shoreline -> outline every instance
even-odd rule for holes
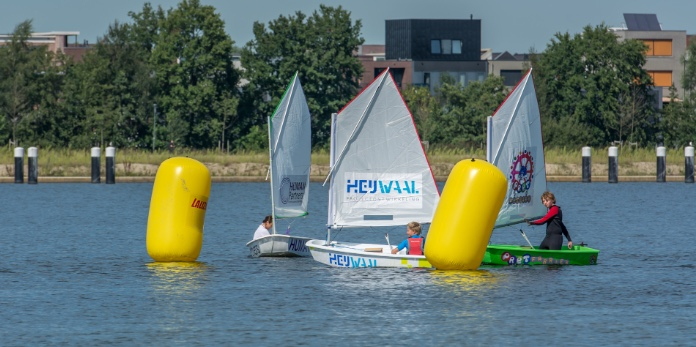
[[[250,162],[222,164],[211,162],[205,163],[210,173],[212,182],[266,182],[268,168],[268,164]],[[45,169],[39,168],[37,183],[91,183],[91,167],[84,165],[63,167],[57,166]],[[139,163],[116,163],[114,167],[116,183],[145,182],[154,182],[159,165]],[[655,162],[634,162],[620,165],[618,169],[618,182],[657,182],[657,166]],[[582,182],[582,165],[563,163],[547,163],[545,169],[548,182]],[[455,164],[446,162],[431,163],[431,168],[437,182],[445,182]],[[666,166],[666,182],[685,182],[685,167],[672,164]],[[608,164],[602,163],[594,163],[591,170],[591,182],[608,182]],[[310,170],[310,181],[323,183],[330,171],[327,165],[312,164]],[[14,169],[12,165],[0,165],[0,183],[14,183]],[[99,169],[100,183],[105,183],[106,170],[103,166]],[[24,184],[28,182],[28,167],[24,166],[23,174]]]
[[[73,176],[69,177],[63,176],[47,176],[43,177],[39,176],[36,183],[91,183],[91,177],[87,176]],[[266,176],[211,176],[211,182],[215,183],[242,182],[266,182]],[[155,176],[115,176],[115,183],[150,183],[154,182]],[[625,182],[652,182],[659,183],[656,176],[636,176],[627,175],[623,176],[618,176],[618,183]],[[573,182],[582,183],[582,176],[547,176],[547,182]],[[685,176],[666,176],[665,182],[685,182]],[[590,183],[607,183],[609,178],[605,176],[601,177],[593,176]],[[324,182],[326,176],[310,176],[310,182]],[[0,183],[14,183],[14,177],[6,177],[0,177]],[[446,176],[435,176],[436,182],[445,182],[447,178]],[[105,176],[101,176],[99,184],[105,184],[106,181]],[[23,183],[16,184],[29,184],[26,176]]]

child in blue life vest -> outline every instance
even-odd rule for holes
[[[409,255],[423,255],[423,251],[425,240],[425,238],[421,236],[422,227],[419,223],[414,221],[407,224],[407,234],[408,238],[400,243],[397,248],[392,249],[392,255],[397,253],[405,248],[407,249]]]

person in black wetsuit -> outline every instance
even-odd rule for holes
[[[532,221],[525,220],[528,225],[540,225],[546,223],[546,235],[539,247],[541,249],[559,250],[562,248],[563,236],[564,234],[568,241],[568,248],[571,249],[573,245],[570,235],[562,220],[562,212],[560,207],[555,204],[556,202],[554,194],[550,192],[546,191],[541,196],[542,203],[549,209],[546,215],[538,220]]]

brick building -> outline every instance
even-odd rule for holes
[[[37,46],[42,45],[47,46],[48,50],[55,53],[60,52],[70,57],[79,62],[90,46],[86,40],[81,43],[76,40],[80,32],[74,31],[54,31],[56,32],[33,33],[27,41],[29,44]],[[0,34],[0,46],[4,45],[12,40],[12,34]]]

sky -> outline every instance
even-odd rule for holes
[[[527,53],[532,49],[538,52],[543,51],[556,33],[580,33],[587,24],[593,27],[603,23],[611,28],[625,26],[623,13],[649,13],[656,14],[663,30],[684,30],[691,35],[696,35],[696,0],[671,0],[665,1],[643,0],[473,0],[290,0],[201,0],[201,4],[213,6],[224,21],[226,30],[237,46],[241,46],[253,39],[252,26],[255,21],[267,23],[281,16],[290,16],[300,11],[308,15],[318,10],[320,4],[336,7],[341,6],[351,13],[351,19],[362,21],[362,35],[366,44],[385,44],[385,19],[467,19],[471,17],[481,20],[482,38],[482,48],[490,48],[495,52]],[[0,7],[0,34],[9,34],[24,20],[32,19],[34,32],[79,31],[78,42],[88,41],[92,43],[105,34],[109,25],[116,21],[129,23],[128,11],[141,12],[144,0],[13,0],[3,1]],[[175,7],[181,0],[151,0],[150,4],[167,9]]]

